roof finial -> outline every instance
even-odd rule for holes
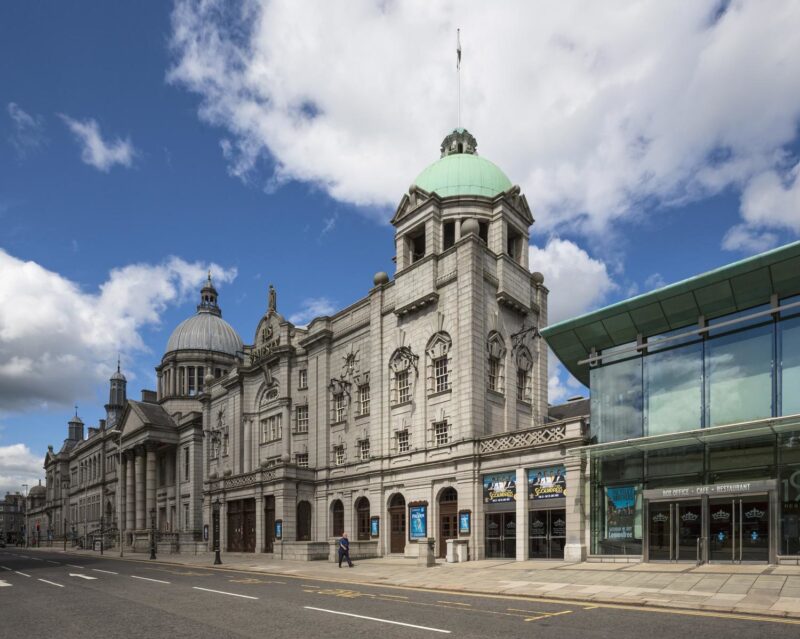
[[[211,274],[211,270],[209,267],[208,274],[208,283],[210,286],[212,281]]]
[[[120,367],[120,354],[118,353],[117,369],[117,373],[119,373],[121,372]]]
[[[457,126],[459,129],[461,125],[460,120],[461,111],[460,96],[460,74],[461,58],[462,52],[460,40],[460,27],[457,30],[457,110],[458,108],[457,117]]]
[[[75,410],[75,417],[78,417],[78,406],[76,405],[74,406]]]

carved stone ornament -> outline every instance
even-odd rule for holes
[[[501,335],[497,331],[492,331],[487,338],[487,350],[490,357],[501,359],[505,356],[506,350],[504,341]]]
[[[344,362],[341,375],[342,379],[350,378],[351,379],[358,376],[359,370],[359,350],[354,348],[355,347],[351,344],[344,356]]]

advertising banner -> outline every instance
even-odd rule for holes
[[[539,500],[565,497],[567,488],[566,471],[564,465],[559,465],[544,468],[530,469],[527,471],[529,494],[529,500]]]
[[[516,500],[516,472],[512,471],[508,472],[496,473],[483,476],[483,485],[484,503],[497,503],[512,502]]]
[[[410,524],[410,539],[425,539],[427,536],[427,506],[419,505],[421,506],[412,506],[409,508]]]
[[[376,516],[370,519],[370,537],[379,537],[379,518]]]
[[[275,523],[275,539],[277,540],[281,540],[282,538],[282,520],[276,520]]]
[[[471,511],[459,511],[459,535],[470,535],[471,527]]]
[[[607,511],[607,538],[620,540],[635,539],[636,486],[606,487]]]

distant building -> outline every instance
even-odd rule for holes
[[[23,538],[25,522],[25,498],[21,493],[17,492],[13,493],[7,492],[4,499],[0,503],[0,539],[2,539],[8,544],[16,544]]]

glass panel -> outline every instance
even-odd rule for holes
[[[547,558],[548,555],[547,550],[548,545],[547,540],[548,524],[547,519],[548,511],[530,511],[529,534],[529,558]]]
[[[676,559],[681,560],[696,560],[698,539],[702,536],[702,508],[700,502],[678,502],[676,505],[678,518],[677,516],[677,554]]]
[[[709,483],[754,479],[774,478],[775,442],[774,437],[769,437],[728,442],[721,445],[709,445]]]
[[[769,561],[769,505],[766,497],[742,498],[740,518],[742,528],[740,537],[741,541],[741,560],[765,562]]]
[[[648,521],[649,531],[649,560],[668,560],[672,558],[671,553],[671,542],[670,537],[672,513],[672,503],[654,503],[649,505],[649,517]]]
[[[604,506],[605,524],[602,538],[598,543],[598,549],[601,554],[640,554],[642,549],[641,528],[641,492],[639,486],[616,486],[604,488]]]
[[[562,509],[549,510],[550,528],[550,548],[549,557],[555,559],[564,559],[564,549],[566,541],[566,511]]]
[[[702,396],[703,346],[701,342],[648,355],[644,362],[644,395],[645,426],[647,435],[654,435],[698,429],[702,427]]]
[[[779,334],[781,373],[781,415],[790,415],[800,413],[800,392],[796,389],[800,389],[800,317],[795,317],[791,319],[781,321],[779,325]]]
[[[642,358],[636,358],[591,370],[591,409],[592,417],[591,428],[599,443],[603,443],[641,437],[643,433],[642,414]]]
[[[703,445],[688,446],[659,450],[652,450],[647,452],[647,465],[648,487],[655,487],[651,484],[652,478],[659,477],[669,478],[673,484],[694,483],[702,483],[703,461]]]
[[[752,329],[719,337],[706,342],[707,399],[709,406],[709,425],[713,426],[769,417],[772,413],[772,348],[773,338],[772,323]]]
[[[780,480],[781,500],[781,519],[780,548],[779,553],[785,555],[800,555],[800,465],[782,467]],[[800,441],[794,444],[796,449],[800,449]]]
[[[712,500],[709,504],[709,559],[713,561],[733,561],[732,537],[733,533],[733,500],[727,500],[722,502]]]

